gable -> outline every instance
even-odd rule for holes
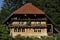
[[[45,14],[43,11],[36,7],[30,3],[28,3],[26,4],[15,11],[12,13],[17,14]]]

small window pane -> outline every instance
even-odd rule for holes
[[[41,29],[34,29],[34,32],[41,32]]]
[[[17,32],[17,28],[14,28],[14,32]]]
[[[36,28],[35,30],[34,28],[34,32],[37,32]]]
[[[42,21],[41,24],[41,26],[46,26],[46,22]]]
[[[25,29],[23,27],[22,32],[25,32]]]
[[[28,22],[24,22],[24,25],[28,24],[26,23]]]
[[[18,32],[21,32],[21,28],[18,28]]]
[[[38,30],[38,32],[41,32],[41,30]]]

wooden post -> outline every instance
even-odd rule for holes
[[[57,40],[57,36],[54,34],[53,38],[54,36],[54,40]]]
[[[53,35],[53,25],[51,23],[51,31]]]

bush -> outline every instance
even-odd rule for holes
[[[59,33],[56,35],[57,39],[58,40],[60,40],[60,33]]]
[[[17,36],[13,39],[18,40],[25,40],[25,37],[23,36],[17,35],[19,36]]]
[[[18,35],[18,36],[15,37],[15,40],[54,40],[54,38],[52,37],[46,37],[46,38],[44,37],[40,38],[34,37],[26,37]]]
[[[18,35],[18,36],[15,37],[15,40],[41,40],[39,38],[31,37],[26,37]]]

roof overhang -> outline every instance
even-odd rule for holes
[[[2,24],[3,24],[14,14],[12,13],[4,20],[3,20]]]

